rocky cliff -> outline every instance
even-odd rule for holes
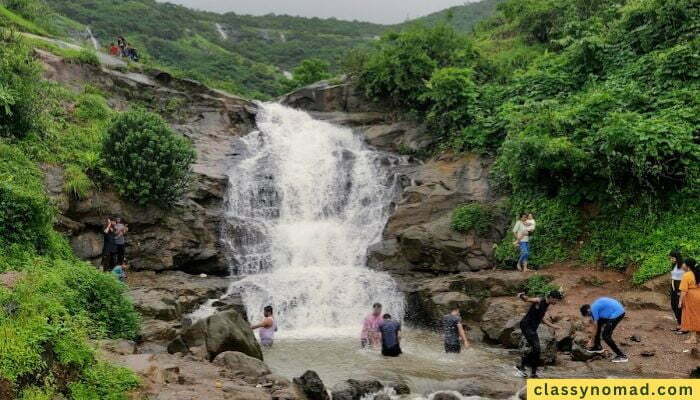
[[[190,273],[228,275],[228,265],[220,244],[222,206],[227,186],[227,170],[235,138],[254,130],[256,106],[249,101],[207,88],[195,81],[177,79],[162,71],[128,72],[119,66],[104,65],[100,67],[68,63],[55,55],[36,50],[45,67],[44,77],[80,91],[87,85],[101,89],[107,94],[110,105],[119,110],[137,104],[158,112],[168,120],[174,129],[189,138],[196,148],[197,158],[193,168],[195,176],[192,187],[180,202],[171,210],[156,206],[140,207],[123,200],[107,186],[82,198],[71,197],[64,189],[64,173],[59,165],[45,165],[46,185],[60,212],[59,229],[71,237],[72,246],[79,257],[97,262],[102,248],[101,227],[106,217],[119,214],[129,225],[128,252],[131,269],[157,271],[180,270]]]

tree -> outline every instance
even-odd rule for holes
[[[121,194],[143,205],[150,202],[170,204],[177,200],[186,190],[190,175],[190,167],[195,158],[195,153],[191,145],[184,137],[176,135],[159,115],[142,110],[131,110],[118,115],[110,124],[103,146],[103,152],[106,164],[115,183]]]

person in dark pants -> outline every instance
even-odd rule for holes
[[[379,325],[379,330],[381,334],[382,350],[382,355],[389,357],[398,357],[402,352],[400,345],[400,337],[401,325],[399,322],[392,320],[391,314],[383,314],[383,320]]]
[[[102,260],[101,264],[104,272],[111,272],[115,265],[117,260],[116,253],[117,249],[116,248],[115,240],[114,221],[108,216],[103,231],[103,241]]]
[[[680,335],[689,333],[684,331],[680,328],[682,320],[682,308],[678,306],[681,294],[680,287],[681,281],[685,272],[682,268],[683,259],[680,251],[674,250],[669,255],[672,269],[671,272],[671,290],[670,294],[671,298],[671,307],[678,325],[673,331]]]
[[[580,311],[583,317],[590,317],[594,325],[595,331],[595,335],[592,341],[594,346],[588,350],[593,353],[603,353],[603,349],[601,345],[601,337],[616,354],[612,361],[616,363],[624,363],[629,361],[628,357],[623,353],[612,338],[614,330],[625,317],[625,310],[621,303],[614,299],[606,297],[601,297],[591,304],[581,306]]]
[[[462,321],[459,308],[455,306],[451,311],[451,312],[443,317],[444,341],[445,353],[461,353],[461,342],[468,348],[469,343],[462,325]]]
[[[126,237],[125,236],[128,231],[128,226],[124,224],[121,218],[117,217],[114,223],[114,240],[116,252],[116,261],[118,265],[123,265],[125,260]]]
[[[520,326],[523,336],[529,345],[530,351],[523,354],[520,365],[516,366],[517,373],[523,377],[527,376],[525,370],[526,366],[530,366],[531,370],[530,378],[537,378],[537,372],[538,368],[541,363],[541,348],[539,336],[537,331],[541,322],[555,330],[559,327],[543,319],[550,305],[554,305],[563,299],[562,293],[556,290],[548,293],[544,298],[536,297],[529,297],[522,293],[518,295],[520,299],[528,303],[532,303],[527,313],[520,323]]]

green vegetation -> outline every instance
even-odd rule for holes
[[[330,67],[329,63],[321,59],[312,58],[303,61],[298,67],[294,69],[293,78],[286,83],[287,91],[291,91],[298,88],[306,86],[319,81],[331,78]]]
[[[495,217],[492,207],[478,203],[470,203],[458,207],[453,213],[451,226],[455,230],[460,232],[467,233],[473,230],[480,235],[485,235],[490,231],[494,223]]]
[[[476,27],[478,23],[494,14],[497,6],[506,0],[481,0],[483,1],[466,3],[462,5],[453,7],[413,20],[405,22],[395,27],[401,29],[415,25],[433,26],[442,23],[446,22],[456,30],[462,32],[470,32]]]
[[[641,282],[668,269],[665,257],[672,245],[698,251],[694,230],[700,180],[700,70],[700,40],[697,34],[700,23],[700,4],[691,0],[605,0],[595,1],[543,0],[508,0],[498,6],[498,12],[468,35],[460,35],[447,22],[428,27],[411,27],[403,32],[386,34],[366,56],[349,61],[351,74],[370,98],[390,100],[403,112],[428,121],[439,140],[438,150],[448,148],[489,154],[496,158],[494,173],[502,190],[511,196],[511,214],[524,210],[534,212],[539,224],[533,239],[532,263],[547,263],[580,255],[618,269],[633,264],[640,267],[634,282]],[[512,238],[506,238],[497,251],[499,259],[506,260],[513,256]],[[581,212],[583,208],[601,210],[597,218]]]
[[[183,137],[175,134],[160,116],[143,110],[133,110],[118,115],[110,124],[103,146],[103,152],[110,175],[121,194],[141,204],[145,204],[149,202],[171,204],[178,199],[186,189],[190,179],[190,167],[196,156],[191,144]]]
[[[543,297],[552,291],[561,289],[559,286],[552,284],[553,278],[549,276],[543,275],[533,275],[528,278],[524,286],[523,291],[529,296],[536,296]]]
[[[65,167],[68,190],[80,196],[93,187],[93,178],[100,173],[100,145],[104,125],[112,114],[103,97],[91,90],[78,94],[40,80],[40,66],[32,57],[29,45],[17,35],[7,31],[8,23],[0,27],[0,104],[2,134],[0,138],[0,273],[5,278],[0,287],[0,396],[4,398],[33,399],[69,398],[77,400],[90,399],[126,399],[126,393],[138,384],[135,375],[128,370],[106,364],[99,360],[92,341],[105,338],[134,338],[138,332],[138,315],[125,295],[126,288],[112,276],[75,257],[65,239],[53,229],[56,211],[45,193],[43,177],[37,163],[54,163]],[[14,7],[21,2],[6,2]]]

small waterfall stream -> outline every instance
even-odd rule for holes
[[[92,32],[90,27],[86,27],[86,32],[91,43],[93,47],[96,51],[99,51],[100,47],[98,40],[95,37]]]
[[[305,112],[294,110],[278,104],[263,104],[258,115],[258,130],[241,139],[240,160],[231,169],[226,211],[226,227],[224,236],[230,249],[232,274],[245,277],[232,285],[230,292],[241,292],[248,314],[255,320],[267,304],[274,306],[280,337],[331,337],[357,335],[363,318],[374,302],[383,303],[385,311],[399,318],[403,317],[403,298],[392,278],[387,274],[370,270],[365,266],[367,247],[379,240],[389,215],[390,202],[395,193],[395,179],[386,166],[386,155],[373,151],[350,129],[315,120]]]

